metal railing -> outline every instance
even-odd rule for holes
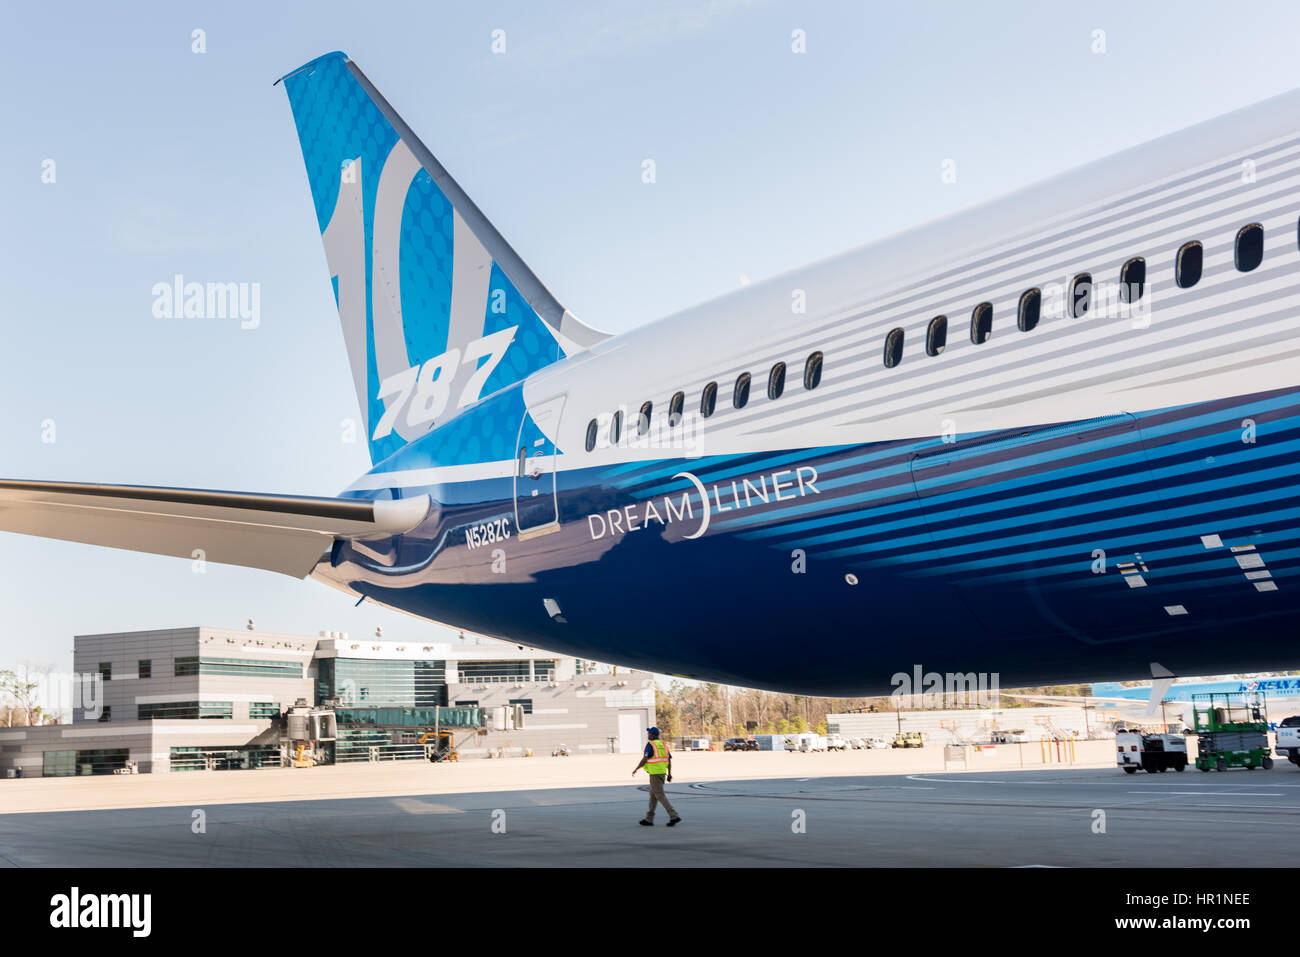
[[[550,683],[556,679],[551,674],[530,676],[469,676],[457,674],[456,683],[470,685]]]

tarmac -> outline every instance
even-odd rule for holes
[[[940,748],[923,753],[771,754],[679,754],[667,794],[684,821],[668,830],[662,809],[653,828],[639,826],[648,798],[645,775],[629,776],[636,756],[616,755],[464,762],[458,765],[364,765],[333,768],[0,781],[0,867],[501,866],[707,866],[1278,867],[1293,865],[1300,820],[1300,772],[1285,762],[1263,772],[1124,774],[1109,763],[944,771]]]

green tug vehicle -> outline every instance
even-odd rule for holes
[[[1193,695],[1194,732],[1198,737],[1198,751],[1195,764],[1202,771],[1224,771],[1232,767],[1272,769],[1273,764],[1268,742],[1268,724],[1264,694],[1260,692],[1217,692]]]

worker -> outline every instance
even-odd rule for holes
[[[656,806],[661,803],[671,817],[666,825],[670,827],[677,824],[681,819],[667,799],[664,789],[665,778],[671,782],[671,755],[667,746],[660,738],[660,730],[656,727],[647,728],[648,741],[643,757],[634,770],[633,775],[644,766],[650,778],[650,789],[649,806],[646,816],[638,822],[643,826],[653,826]]]

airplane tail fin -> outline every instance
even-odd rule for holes
[[[557,360],[595,345],[609,336],[583,324],[551,294],[352,61],[336,51],[316,59],[282,77],[297,128],[373,462],[377,463],[461,409]]]

